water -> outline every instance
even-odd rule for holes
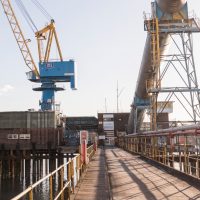
[[[64,159],[50,159],[52,160],[46,159],[35,159],[25,160],[23,159],[14,163],[14,165],[10,165],[9,162],[11,161],[5,161],[2,165],[1,164],[2,168],[0,175],[0,200],[9,200],[17,195],[24,190],[29,186],[48,174],[57,168],[57,167],[66,162],[66,158],[62,158]],[[49,181],[47,180],[34,190],[34,199],[38,199],[43,200],[49,199]],[[54,192],[52,193],[56,193],[56,192],[59,187],[59,174],[56,174],[53,178],[53,186]],[[65,179],[66,177],[66,173],[65,174]],[[10,167],[14,166],[14,168]],[[29,198],[25,198],[23,199],[27,199]],[[66,172],[66,168],[65,171]]]

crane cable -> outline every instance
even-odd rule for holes
[[[40,4],[38,0],[31,0],[33,4],[37,7],[44,16],[49,20],[54,19],[52,17],[47,11],[41,4],[41,2]]]
[[[21,12],[27,23],[31,29],[34,33],[38,31],[38,29],[27,9],[22,1],[23,0],[15,0],[17,5],[19,8]],[[38,2],[38,0],[31,0],[31,1],[46,18],[49,22],[50,21],[53,19],[49,13],[47,11],[41,4],[41,3]]]
[[[34,22],[27,10],[22,1],[20,0],[16,0],[16,3],[20,10],[23,16],[33,32],[34,32],[38,31],[37,27]]]

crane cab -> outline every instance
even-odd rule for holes
[[[39,69],[41,82],[48,80],[55,82],[70,82],[70,84],[72,89],[76,89],[75,80],[75,64],[73,60],[68,60],[70,61],[61,61],[47,62],[39,63]]]

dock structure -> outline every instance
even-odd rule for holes
[[[110,178],[111,188],[113,199],[117,200],[118,199],[138,199],[142,200],[144,199],[148,200],[150,199],[154,200],[161,199],[169,199],[174,200],[181,199],[196,199],[200,198],[200,190],[186,182],[174,176],[169,174],[162,169],[152,165],[145,161],[140,159],[140,157],[136,155],[133,155],[121,149],[114,148],[112,149],[107,149],[106,153],[108,169],[108,173]]]
[[[168,173],[161,168],[152,165],[146,161],[141,159],[138,155],[134,155],[123,150],[118,148],[112,147],[114,148],[106,148],[105,150],[99,149],[98,152],[90,163],[86,173],[79,185],[76,189],[74,195],[72,195],[72,199],[77,200],[82,200],[86,199],[95,200],[107,200],[111,199],[116,200],[128,200],[132,199],[145,200],[172,199],[170,200],[185,199],[200,199],[200,189],[196,184],[190,185],[192,184],[181,179]]]
[[[59,112],[55,111],[40,111],[30,110],[28,111],[20,111],[0,112],[0,177],[7,178],[13,178],[22,173],[24,164],[24,160],[31,165],[31,159],[37,160],[44,159],[54,159],[59,158],[63,159],[64,155],[61,151],[60,147],[63,142],[64,129],[61,125]]]
[[[82,156],[78,154],[47,175],[31,185],[18,195],[11,200],[19,200],[25,197],[32,197],[29,199],[39,199],[45,194],[35,193],[42,183],[49,182],[49,186],[45,189],[50,192],[45,193],[46,198],[51,199],[72,200],[128,200],[132,199],[145,200],[158,200],[163,199],[178,200],[176,199],[185,200],[200,199],[200,179],[183,171],[179,171],[169,165],[164,165],[160,162],[144,156],[138,153],[130,152],[129,150],[111,146],[101,147],[97,149],[91,146],[87,149],[88,160],[86,163],[82,163]],[[60,183],[58,188],[52,181],[53,180]]]
[[[75,192],[76,193],[71,196],[72,199],[79,200],[98,199],[110,199],[111,197],[109,181],[109,178],[108,178],[105,152],[103,149],[99,149],[96,153],[89,165],[80,182],[77,186]]]

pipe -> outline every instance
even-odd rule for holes
[[[150,39],[151,39],[149,34],[148,33],[145,46],[143,55],[139,73],[138,78],[136,85],[136,90],[135,95],[140,98],[144,99],[148,98],[148,94],[146,92],[146,80],[147,80],[151,79],[153,75],[151,71],[151,56],[150,52],[151,50],[150,43],[151,43]],[[166,51],[167,47],[169,44],[170,43],[169,38],[167,34],[162,34],[160,37],[160,53],[161,55],[165,53],[163,52]]]
[[[145,136],[145,135],[150,136],[155,135],[170,134],[174,134],[172,133],[179,134],[177,133],[182,134],[187,133],[192,130],[193,130],[193,133],[196,134],[196,132],[199,133],[196,131],[200,130],[200,125],[199,123],[197,124],[191,125],[179,127],[176,127],[165,129],[154,131],[147,131],[139,134],[137,133],[130,134],[125,136],[125,137],[138,136],[138,135]]]
[[[146,81],[153,78],[152,77],[153,75],[151,71],[151,48],[150,50],[151,40],[150,36],[148,33],[146,41],[143,55],[139,73],[136,85],[135,96],[135,97],[143,100],[147,100],[150,98],[149,97],[146,91]],[[172,14],[179,12],[183,7],[186,3],[186,0],[156,0],[158,6],[162,11],[163,13]],[[129,118],[128,122],[128,126],[127,130],[128,134],[130,134],[139,129],[143,120],[142,121],[145,109],[138,109],[137,112],[137,118],[142,120],[138,120],[138,124],[136,126],[134,123],[134,109],[136,108],[132,108]],[[170,41],[169,35],[164,33],[160,35],[160,39],[159,37],[160,45],[160,54],[163,55],[169,45]],[[135,106],[133,102],[133,107]]]
[[[176,13],[180,11],[182,7],[186,4],[186,0],[156,0],[157,3],[160,8],[163,12],[172,13]]]

